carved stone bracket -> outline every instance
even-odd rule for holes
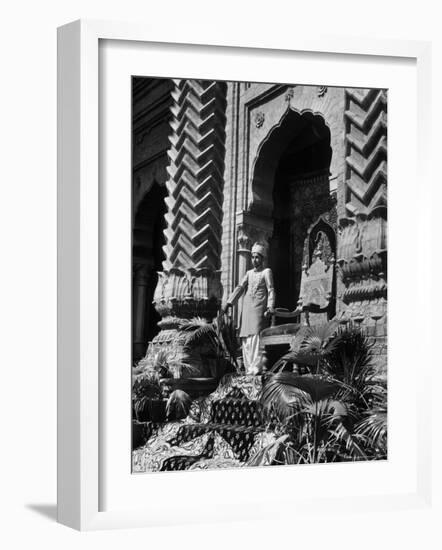
[[[255,242],[260,242],[263,244],[268,245],[273,229],[273,221],[268,219],[251,214],[247,212],[239,212],[236,217],[237,231],[237,236],[238,252],[250,252],[252,247]]]

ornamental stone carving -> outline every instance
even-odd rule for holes
[[[171,328],[176,327],[178,319],[198,316],[211,320],[216,314],[221,298],[222,292],[219,273],[206,268],[199,269],[193,268],[186,270],[178,268],[173,268],[168,271],[159,272],[159,280],[154,295],[153,304],[162,318],[158,326]]]
[[[328,260],[324,261],[323,256],[325,248],[330,246],[327,237],[324,232],[319,232],[318,237],[317,244],[313,253],[310,265],[304,265],[301,283],[301,289],[298,304],[300,307],[307,308],[315,307],[323,310],[328,307],[332,298],[332,292],[334,273],[334,258],[332,254]]]
[[[289,103],[290,103],[292,99],[294,96],[294,87],[288,89],[285,95],[285,101]]]
[[[386,208],[377,208],[368,215],[359,214],[354,218],[347,218],[340,220],[340,231],[337,262],[343,287],[341,298],[343,303],[341,318],[345,320],[351,320],[365,324],[376,323],[381,320],[386,321],[388,284],[387,279],[387,231]]]
[[[257,111],[254,118],[256,128],[260,129],[263,125],[265,120],[265,113],[261,111]]]
[[[346,209],[351,215],[362,211],[367,214],[377,206],[387,204],[387,95],[386,90],[372,89],[350,89],[345,90],[346,108],[344,114],[346,122],[346,137],[347,155],[345,160],[347,169],[346,182]]]

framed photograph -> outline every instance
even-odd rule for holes
[[[211,44],[186,36],[160,36],[134,24],[77,21],[59,29],[58,87],[59,131],[59,298],[58,521],[80,530],[271,517],[309,513],[319,506],[363,509],[425,506],[430,497],[428,406],[423,390],[428,371],[418,361],[426,344],[425,335],[404,346],[403,337],[417,318],[424,327],[430,322],[430,253],[418,243],[430,242],[428,199],[430,184],[427,159],[430,105],[428,97],[430,47],[427,43],[334,38],[310,40],[300,35],[271,45],[241,41]],[[418,363],[423,377],[414,376]]]

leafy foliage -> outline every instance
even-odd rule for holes
[[[188,416],[192,401],[191,397],[187,393],[182,390],[177,389],[171,393],[167,402],[166,407],[166,416],[168,420],[177,420],[185,418]]]
[[[196,344],[202,345],[206,344],[215,352],[218,350],[219,342],[218,342],[216,330],[213,324],[200,317],[195,317],[189,320],[184,320],[180,322],[179,330],[187,333],[185,344],[188,348]]]
[[[134,400],[139,399],[143,397],[154,398],[160,398],[162,395],[162,390],[159,377],[157,373],[153,372],[146,372],[141,374],[134,377],[132,385],[132,396]]]
[[[387,433],[388,429],[387,420],[387,408],[385,404],[368,412],[355,427],[355,431],[362,439],[365,445],[370,448],[370,450],[373,456],[380,459],[387,459]]]
[[[360,330],[354,327],[338,330],[336,325],[330,323],[317,327],[307,327],[300,330],[292,343],[290,352],[280,359],[273,370],[280,371],[270,374],[263,387],[260,398],[265,418],[274,431],[280,436],[271,449],[263,449],[256,460],[266,463],[279,464],[329,462],[355,460],[382,459],[387,457],[387,392],[385,382],[379,378],[372,361],[372,351],[370,343]],[[282,371],[289,363],[313,366],[315,374],[300,375]]]
[[[284,421],[291,416],[303,406],[310,403],[313,400],[318,400],[326,398],[336,392],[338,388],[337,384],[330,382],[322,376],[318,376],[308,375],[300,376],[287,372],[282,372],[273,375],[263,387],[260,398],[264,413],[268,416],[275,415],[280,421]]]
[[[179,328],[181,332],[188,333],[185,344],[189,349],[197,345],[202,346],[206,346],[206,354],[221,360],[228,360],[238,370],[236,355],[239,345],[232,321],[227,315],[219,314],[213,322],[209,322],[203,318],[197,317],[187,320],[182,321]]]
[[[171,373],[172,378],[178,379],[184,377],[188,378],[194,376],[199,376],[200,370],[198,366],[193,365],[189,363],[180,362],[176,361],[170,361],[168,365],[169,372]]]
[[[257,453],[248,461],[247,466],[262,466],[269,465],[273,463],[290,463],[280,459],[283,457],[286,450],[289,449],[287,442],[289,436],[286,434],[281,436],[269,445],[266,446]]]
[[[273,372],[282,370],[289,365],[299,364],[311,367],[316,367],[316,372],[318,373],[325,359],[334,351],[337,346],[340,338],[335,336],[337,329],[337,323],[333,322],[326,323],[312,327],[301,327],[295,336],[291,344],[290,351],[278,360],[272,368]]]
[[[132,370],[133,377],[142,374],[146,374],[150,373],[161,378],[168,378],[172,376],[172,374],[169,368],[169,357],[170,353],[164,349],[160,349],[154,356],[152,362],[147,362],[146,359],[142,359]]]
[[[155,372],[145,372],[135,376],[132,385],[132,396],[133,410],[137,419],[140,421],[152,420],[157,421],[162,420],[164,416],[164,409],[162,395],[162,390],[158,374]]]

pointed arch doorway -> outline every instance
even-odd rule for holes
[[[288,110],[279,124],[273,128],[261,146],[254,166],[249,209],[255,219],[262,220],[264,226],[273,227],[269,238],[269,267],[273,269],[278,307],[295,308],[300,293],[302,270],[306,255],[305,249],[309,229],[320,216],[334,208],[334,198],[330,192],[330,164],[332,156],[330,131],[322,116],[307,112],[300,113],[293,110]]]

